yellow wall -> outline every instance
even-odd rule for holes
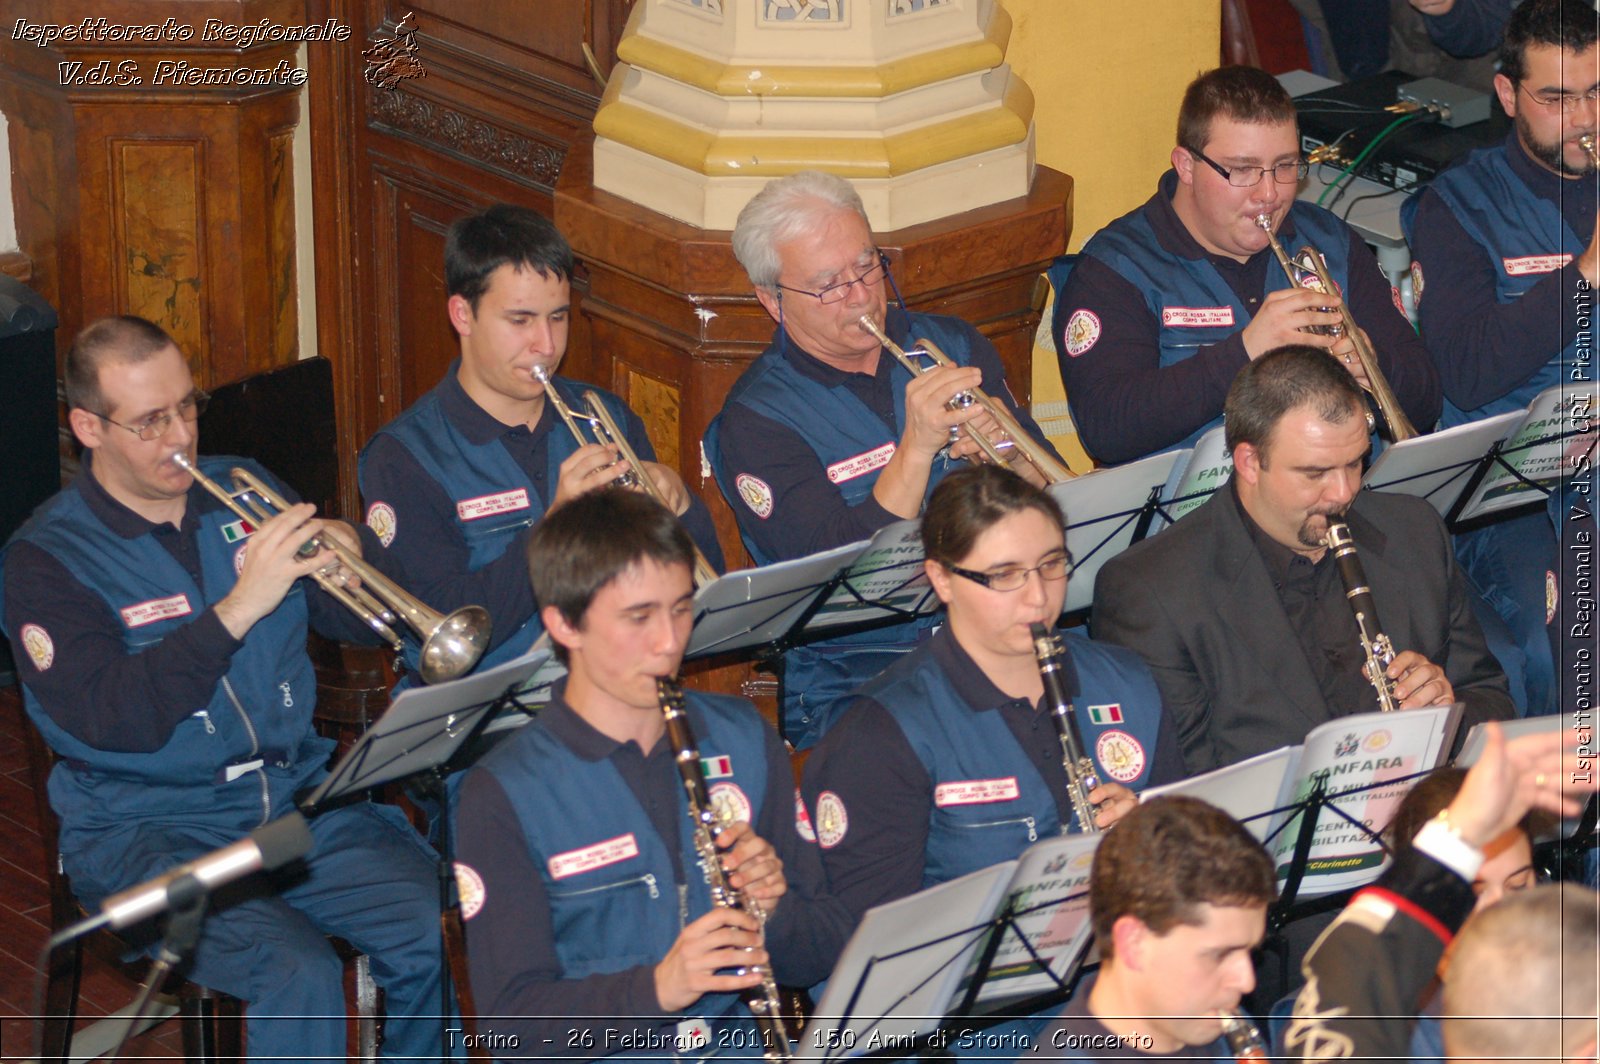
[[[1075,180],[1074,223],[1068,250],[1075,251],[1104,224],[1148,199],[1160,174],[1167,168],[1174,141],[1177,109],[1185,86],[1200,72],[1219,64],[1221,0],[1000,0],[1014,21],[1006,60],[1034,92],[1038,162],[1070,174]],[[1035,404],[1059,402],[1064,395],[1048,330],[1048,314],[1035,352],[1033,394]],[[1073,434],[1046,427],[1076,469],[1087,466]]]

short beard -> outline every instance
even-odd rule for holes
[[[1593,173],[1595,168],[1591,160],[1586,160],[1583,165],[1575,169],[1566,164],[1563,152],[1564,140],[1558,139],[1552,144],[1541,143],[1534,138],[1532,131],[1524,115],[1520,113],[1514,118],[1514,124],[1521,142],[1529,154],[1549,168],[1564,176],[1573,177],[1583,177]]]
[[[1308,548],[1325,547],[1326,528],[1319,534],[1313,531],[1313,518],[1322,517],[1329,522],[1343,517],[1347,510],[1340,510],[1330,513],[1318,513],[1308,514],[1297,532],[1297,538],[1302,545]]]

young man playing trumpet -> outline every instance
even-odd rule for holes
[[[615,447],[576,440],[548,401],[541,371],[570,408],[582,409],[581,393],[595,391],[646,468],[634,472],[649,477],[669,507],[683,519],[701,550],[720,568],[721,556],[707,510],[672,469],[659,464],[640,420],[616,395],[555,376],[567,345],[573,251],[553,224],[531,209],[500,203],[454,222],[446,239],[447,314],[460,343],[460,356],[438,385],[375,435],[362,451],[359,469],[368,522],[401,565],[413,593],[444,613],[474,602],[487,608],[493,620],[492,642],[479,667],[492,666],[526,651],[542,629],[523,565],[530,530],[547,512],[628,472]],[[408,649],[408,664],[415,669],[415,646]]]
[[[846,179],[814,170],[772,181],[741,210],[732,243],[761,304],[778,326],[771,344],[734,385],[704,441],[707,457],[756,564],[788,560],[868,538],[886,524],[918,515],[935,484],[962,459],[979,453],[971,433],[982,433],[1009,454],[1018,454],[991,414],[977,405],[949,407],[961,393],[981,387],[1053,461],[1059,460],[1028,413],[1014,404],[995,348],[975,328],[955,318],[910,312],[888,300],[889,262],[874,242],[862,201]],[[784,737],[800,749],[814,744],[841,710],[847,696],[929,632],[932,621],[885,628],[795,649],[784,656]],[[904,349],[927,337],[955,362],[913,377],[862,321],[868,319]],[[1045,478],[1030,462],[1016,460],[1012,467],[1041,486]]]
[[[690,691],[682,695],[698,755],[673,744],[657,684],[676,675],[692,624],[691,542],[669,512],[640,494],[606,486],[553,511],[532,533],[527,559],[545,628],[569,667],[548,708],[465,776],[457,809],[462,905],[480,1027],[529,1055],[593,1058],[619,1053],[667,1060],[713,1056],[758,1059],[763,1047],[741,996],[762,984],[764,970],[788,985],[807,986],[826,977],[850,929],[842,907],[825,896],[815,845],[802,837],[788,757],[775,733],[746,700]],[[765,931],[748,907],[716,907],[696,843],[679,758],[699,773],[721,829],[714,839],[729,887],[765,910]]]
[[[1097,233],[1086,246],[1058,299],[1055,332],[1064,384],[1085,446],[1098,462],[1116,464],[1191,443],[1219,422],[1228,386],[1240,368],[1278,346],[1296,342],[1324,349],[1368,387],[1351,339],[1309,331],[1339,324],[1339,316],[1324,309],[1342,299],[1371,341],[1380,368],[1412,425],[1425,432],[1439,416],[1439,383],[1424,349],[1399,308],[1399,299],[1358,234],[1329,212],[1294,198],[1307,169],[1300,151],[1294,104],[1276,79],[1255,67],[1229,66],[1205,73],[1189,85],[1180,108],[1172,165],[1150,200]],[[1264,215],[1290,254],[1308,242],[1323,253],[1338,291],[1334,297],[1290,286],[1257,219]]]
[[[337,639],[371,639],[365,625],[303,578],[331,563],[332,554],[299,555],[308,538],[321,533],[360,549],[355,528],[313,518],[310,505],[298,504],[250,529],[172,460],[179,454],[216,480],[237,464],[275,485],[265,471],[243,459],[198,459],[197,419],[204,402],[180,350],[163,330],[144,319],[122,316],[90,324],[73,342],[64,372],[70,427],[85,450],[82,474],[36,513],[6,547],[3,623],[17,655],[27,712],[60,759],[50,776],[50,801],[60,820],[60,859],[78,897],[91,912],[108,896],[239,839],[268,821],[295,811],[294,795],[321,780],[334,745],[311,730],[317,686],[305,647],[308,622]],[[362,801],[311,818],[315,848],[305,862],[242,882],[214,898],[188,972],[195,981],[248,1002],[247,1042],[253,1059],[345,1060],[343,965],[324,936],[338,934],[368,954],[387,996],[384,1057],[437,1057],[440,1047],[437,893],[433,856],[396,809]]]
[[[1052,497],[1009,471],[988,465],[954,471],[935,488],[922,523],[926,575],[949,612],[942,630],[864,687],[807,761],[803,789],[832,889],[858,919],[867,909],[1018,855],[1034,840],[1080,829],[1032,632],[1037,625],[1051,630],[1062,609],[1070,569],[1061,511]],[[1084,781],[1096,831],[1109,826],[1138,802],[1132,790],[1179,779],[1183,768],[1173,733],[1163,726],[1162,697],[1148,669],[1132,651],[1057,632],[1065,649],[1060,662],[1083,748],[1099,780]]]

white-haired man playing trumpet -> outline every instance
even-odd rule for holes
[[[869,537],[885,524],[918,515],[930,491],[952,464],[979,451],[968,432],[979,431],[1003,447],[1010,442],[992,416],[977,406],[950,409],[951,399],[979,386],[1007,408],[1030,436],[1043,440],[1037,425],[1012,399],[996,349],[973,326],[954,318],[912,313],[887,298],[892,282],[887,259],[875,244],[861,200],[847,180],[808,170],[770,183],[742,210],[733,234],[733,250],[749,276],[759,301],[778,325],[772,343],[734,386],[705,439],[706,455],[737,518],[744,543],[759,565],[799,557]],[[900,626],[789,653],[785,662],[784,731],[797,748],[814,744],[850,692],[916,641],[919,626]],[[928,337],[955,362],[912,377],[861,321],[867,317],[906,350]],[[1042,476],[1022,461],[1012,467],[1042,486]]]
[[[181,351],[160,327],[138,317],[93,322],[75,340],[64,368],[70,426],[85,450],[81,475],[43,506],[5,547],[2,626],[16,648],[27,713],[60,758],[50,777],[50,801],[60,820],[59,856],[76,894],[92,911],[105,897],[235,841],[295,808],[295,794],[322,779],[333,744],[311,730],[316,681],[305,647],[308,621],[332,636],[359,640],[366,626],[303,578],[331,562],[331,553],[299,554],[310,535],[332,534],[355,546],[358,534],[342,522],[314,519],[310,505],[297,504],[252,528],[210,496],[172,457],[180,454],[215,479],[238,463],[275,485],[260,467],[241,459],[197,459],[199,414],[204,402]],[[247,1001],[249,1050],[254,1059],[343,1060],[346,1054],[342,964],[324,935],[338,934],[368,954],[387,997],[384,1057],[436,1056],[440,1045],[437,897],[432,856],[396,808],[361,801],[311,818],[315,849],[304,862],[242,881],[213,899],[188,971],[194,980]]]

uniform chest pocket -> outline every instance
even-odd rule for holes
[[[1038,819],[1022,807],[1019,801],[998,803],[936,807],[933,818],[934,827],[948,830],[957,840],[968,839],[1007,847],[1014,842],[1016,853],[1039,838]]]
[[[658,962],[678,930],[673,925],[667,943],[658,949],[651,931],[659,922],[672,921],[672,904],[662,884],[652,872],[619,872],[599,882],[597,876],[578,876],[552,884],[549,891],[553,929],[566,978],[578,978],[599,972],[611,972]]]
[[[457,521],[465,542],[474,553],[473,564],[478,566],[498,556],[516,535],[536,522],[538,515],[532,508],[526,508],[512,512],[469,520]]]

